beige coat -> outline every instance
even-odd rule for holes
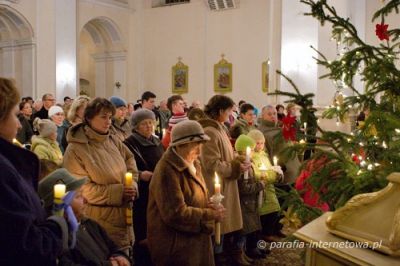
[[[147,212],[147,235],[149,248],[153,262],[156,266],[161,265],[210,266],[214,265],[211,237],[214,227],[214,217],[211,209],[207,208],[208,198],[207,189],[203,178],[201,174],[201,167],[199,163],[195,161],[196,174],[192,173],[187,165],[181,157],[177,155],[174,149],[171,146],[164,154],[155,169],[153,177],[150,183],[149,194],[149,200]]]
[[[202,171],[209,191],[211,195],[214,194],[214,188],[215,172],[217,172],[221,180],[222,192],[225,198],[223,199],[222,203],[227,210],[226,214],[226,218],[221,224],[221,233],[224,234],[239,230],[243,227],[237,179],[240,177],[240,162],[234,159],[234,152],[232,147],[226,130],[222,124],[212,119],[203,119],[198,122],[203,126],[205,133],[212,139],[203,145],[201,156]]]
[[[87,199],[88,203],[86,211],[87,216],[98,222],[103,227],[114,242],[121,247],[127,247],[130,243],[129,236],[132,228],[127,226],[126,221],[126,210],[127,204],[122,203],[125,173],[130,170],[133,174],[137,181],[137,173],[136,163],[132,154],[126,146],[116,138],[108,134],[104,135],[98,134],[87,125],[79,124],[70,128],[68,132],[67,139],[69,144],[64,155],[64,167],[70,171],[72,175],[79,177],[88,177],[89,182],[83,186],[83,195]]]

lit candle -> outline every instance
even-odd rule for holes
[[[162,136],[164,137],[166,133],[166,129],[164,127],[162,130]]]
[[[216,172],[215,173],[215,194],[221,194],[221,185],[219,181],[219,178]]]
[[[126,222],[127,226],[132,226],[132,218],[133,214],[132,207],[132,202],[130,202],[128,207],[126,209]],[[127,172],[125,175],[125,186],[128,187],[132,187],[133,183],[133,176],[131,172]]]
[[[64,216],[63,202],[62,198],[63,198],[66,192],[66,185],[64,184],[57,184],[55,185],[54,186],[54,201],[53,214],[57,216],[62,217]]]
[[[301,139],[299,143],[301,144],[305,144],[306,143],[304,139]]]
[[[56,184],[54,187],[54,198],[57,199],[62,199],[64,196],[66,192],[66,188],[65,184]]]
[[[133,182],[133,181],[132,177],[133,179],[132,173],[128,172],[125,174],[125,185],[129,187],[132,186]]]
[[[24,147],[23,146],[16,138],[13,138],[12,142],[15,146],[16,145],[20,147]]]
[[[273,158],[273,162],[274,166],[277,166],[278,164],[278,160],[277,156],[274,156]]]
[[[246,149],[246,163],[250,163],[250,155],[251,149],[252,148],[248,147]],[[248,180],[249,176],[248,178],[249,170],[246,170],[244,173],[244,179],[247,180]]]
[[[304,122],[304,132],[306,135],[307,131],[307,122]]]

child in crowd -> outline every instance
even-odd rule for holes
[[[247,174],[245,173],[241,175],[238,181],[238,185],[243,222],[243,227],[241,231],[242,237],[241,241],[239,243],[239,247],[242,248],[246,245],[246,255],[253,259],[265,258],[266,256],[265,252],[257,248],[258,236],[257,238],[258,233],[261,228],[260,216],[259,215],[257,203],[259,193],[265,189],[265,182],[261,180],[256,180],[254,177],[254,169],[250,169]],[[252,150],[255,148],[256,144],[254,140],[246,135],[242,134],[237,139],[235,143],[235,148],[240,157],[246,156],[246,150],[248,146]]]
[[[279,229],[283,228],[279,222],[279,217],[280,205],[275,190],[274,183],[284,176],[280,167],[281,166],[272,166],[267,154],[265,151],[265,138],[262,132],[258,130],[252,130],[246,135],[254,140],[256,144],[251,158],[254,171],[255,180],[263,180],[266,184],[265,188],[262,193],[259,194],[258,208],[261,220],[263,239],[269,241],[273,241],[277,239],[273,236],[283,236]]]
[[[289,103],[287,106],[287,114],[282,120],[282,125],[283,135],[286,141],[296,141],[297,139],[297,135],[299,128],[299,123],[297,122],[296,111],[296,105],[293,103]]]
[[[124,266],[131,266],[128,258],[108,236],[102,227],[98,223],[93,220],[89,219],[84,216],[84,210],[86,202],[81,192],[81,186],[86,182],[86,178],[78,179],[74,177],[64,168],[60,168],[55,171],[40,181],[38,191],[39,195],[44,202],[46,210],[50,213],[53,205],[54,198],[53,189],[55,184],[62,183],[66,185],[66,191],[75,191],[76,193],[71,203],[72,210],[78,221],[79,227],[76,237],[76,246],[65,253],[59,259],[59,265],[101,265]]]

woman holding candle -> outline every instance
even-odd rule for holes
[[[0,265],[55,265],[57,256],[63,251],[64,236],[68,234],[68,227],[64,218],[60,217],[51,217],[46,220],[46,214],[36,193],[39,170],[39,161],[36,155],[29,151],[13,145],[12,141],[21,125],[17,117],[18,111],[19,93],[11,80],[0,78],[0,167],[1,171],[0,186],[0,248],[1,252]]]
[[[202,169],[208,189],[210,194],[214,194],[214,180],[216,171],[221,179],[222,193],[225,197],[223,201],[224,205],[227,209],[227,218],[221,223],[222,245],[223,253],[220,246],[216,248],[216,261],[219,263],[225,263],[232,259],[240,261],[242,254],[241,250],[237,248],[236,243],[239,237],[239,230],[243,227],[237,180],[241,174],[251,167],[250,163],[242,163],[236,160],[229,136],[229,132],[224,123],[228,120],[234,106],[232,99],[223,95],[215,95],[209,101],[205,107],[206,118],[198,121],[203,126],[205,133],[212,139],[204,145],[201,154],[201,159]]]
[[[214,227],[214,221],[222,221],[225,211],[223,207],[217,207],[209,202],[209,196],[202,174],[198,158],[203,143],[210,140],[198,122],[192,121],[182,121],[172,128],[170,146],[156,166],[149,190],[149,198],[147,218],[147,231],[148,244],[154,265],[183,265],[187,266],[204,265],[214,265],[211,237]]]
[[[137,174],[138,174],[134,157],[127,147],[118,139],[109,133],[111,123],[111,119],[115,112],[115,107],[107,99],[101,98],[97,98],[90,102],[87,106],[84,113],[84,122],[71,127],[68,132],[67,139],[69,144],[64,156],[64,167],[75,176],[80,177],[88,176],[89,180],[83,187],[83,196],[88,200],[87,209],[87,215],[101,225],[106,231],[116,244],[127,251],[130,247],[132,239],[129,237],[132,227],[126,223],[126,209],[135,197],[137,193],[135,186],[137,182],[133,182],[134,186],[129,187],[124,185],[126,172],[132,172],[134,180],[137,180]]]
[[[139,180],[138,184],[140,197],[133,202],[133,226],[135,234],[135,243],[133,247],[133,251],[135,259],[135,265],[140,266],[142,265],[147,266],[151,265],[151,259],[147,244],[147,209],[149,193],[149,185],[153,175],[154,170],[164,151],[162,143],[154,134],[156,120],[153,112],[147,109],[140,109],[133,112],[130,121],[133,128],[132,134],[123,142],[130,150],[134,154],[139,172]]]
[[[282,170],[278,175],[280,168],[277,164],[277,156],[274,157],[274,165],[272,166],[267,154],[265,151],[265,138],[262,132],[258,130],[252,130],[247,135],[255,141],[256,145],[252,157],[252,164],[256,180],[263,180],[266,182],[266,186],[263,192],[263,199],[259,207],[259,211],[264,239],[271,240],[274,235],[281,236],[280,230],[282,227],[279,222],[279,217],[280,205],[276,193],[274,185],[282,176]],[[266,167],[266,172],[259,168],[263,165]]]

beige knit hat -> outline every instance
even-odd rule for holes
[[[253,140],[257,142],[258,141],[263,140],[261,141],[265,141],[265,137],[263,133],[260,130],[256,129],[252,129],[254,130],[250,130],[250,132],[246,135],[248,136],[253,139]]]
[[[210,137],[204,133],[204,129],[202,127],[198,122],[191,120],[185,120],[175,125],[172,130],[171,135],[171,141],[170,146],[174,146],[195,142],[204,142],[210,140]]]
[[[36,118],[35,119],[33,122],[33,124],[34,128],[38,131],[40,136],[43,137],[48,137],[52,134],[56,132],[57,132],[57,128],[56,124],[52,121],[48,119],[44,119]]]

